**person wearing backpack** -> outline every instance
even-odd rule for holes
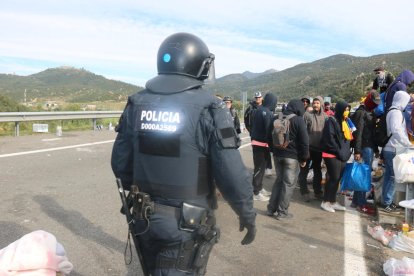
[[[382,197],[382,207],[385,212],[397,212],[397,207],[393,202],[395,188],[393,164],[393,160],[396,155],[397,148],[398,149],[413,147],[407,135],[405,119],[404,120],[403,112],[410,100],[410,95],[404,91],[397,91],[393,98],[392,104],[386,116],[387,133],[390,138],[383,149],[384,162],[385,166],[385,170],[383,178]]]
[[[350,105],[343,101],[339,101],[335,106],[335,115],[328,118],[325,123],[321,140],[322,154],[323,159],[324,159],[329,177],[327,182],[325,185],[325,189],[322,203],[321,204],[321,208],[326,211],[334,213],[335,210],[346,211],[345,207],[336,202],[336,196],[340,180],[342,176],[346,163],[351,156],[350,145],[350,138],[345,135],[347,129],[346,119],[349,117]]]
[[[276,96],[271,93],[267,93],[264,98],[263,104],[259,106],[255,112],[252,123],[250,132],[253,155],[254,171],[252,184],[253,186],[254,200],[263,201],[269,200],[269,192],[264,189],[262,184],[267,162],[266,155],[269,154],[269,141],[271,141],[271,136],[272,124],[274,116],[274,112],[277,102]]]
[[[300,186],[300,190],[303,200],[307,202],[310,201],[309,192],[307,182],[307,176],[309,172],[311,163],[312,163],[313,177],[313,189],[315,198],[322,199],[323,195],[321,186],[322,176],[321,164],[322,160],[322,153],[320,143],[324,126],[328,116],[323,109],[323,98],[320,96],[316,96],[313,100],[312,104],[313,110],[310,112],[305,112],[304,119],[309,137],[309,145],[310,159],[308,159],[306,165],[300,168],[299,178],[298,181]]]
[[[373,88],[367,95],[361,104],[352,116],[351,119],[356,127],[356,131],[353,132],[354,160],[357,161],[363,160],[364,163],[369,165],[371,169],[374,156],[379,157],[379,151],[377,146],[374,141],[376,116],[374,116],[373,111],[380,102],[379,93]],[[351,207],[357,208],[358,211],[364,213],[369,213],[371,209],[367,207],[366,193],[361,191],[354,191]]]
[[[288,212],[291,197],[296,186],[299,173],[299,167],[306,166],[306,161],[309,157],[309,139],[303,115],[305,112],[304,106],[301,100],[297,99],[289,102],[286,109],[283,113],[283,118],[279,118],[274,121],[272,135],[274,161],[276,172],[276,179],[274,183],[266,214],[271,217],[275,215],[276,219],[287,218],[294,216]]]

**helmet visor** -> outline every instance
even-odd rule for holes
[[[197,79],[205,80],[206,82],[213,83],[215,80],[215,70],[214,61],[215,57],[214,54],[210,54],[210,56],[204,59],[204,60],[200,68],[199,72],[197,76]]]

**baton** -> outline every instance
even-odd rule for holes
[[[145,276],[149,276],[150,275],[148,272],[143,259],[139,246],[139,242],[137,238],[134,233],[134,227],[135,221],[133,218],[127,203],[127,199],[123,188],[122,183],[120,178],[116,178],[116,181],[121,199],[124,213],[125,213],[126,218],[129,230],[129,234],[131,234],[141,266],[143,273]]]

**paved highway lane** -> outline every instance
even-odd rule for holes
[[[110,165],[110,157],[115,133],[107,131],[65,133],[61,138],[51,134],[17,137],[0,137],[0,230],[0,249],[31,231],[41,229],[53,233],[64,246],[67,251],[69,259],[74,265],[73,275],[140,275],[137,258],[134,253],[132,265],[124,265],[124,252],[127,233],[125,218],[119,214],[120,202]],[[321,210],[319,200],[304,204],[299,198],[297,189],[291,204],[292,219],[279,221],[265,215],[266,202],[256,202],[258,234],[254,243],[247,246],[239,245],[244,233],[239,233],[237,219],[226,203],[220,199],[217,215],[222,232],[221,240],[215,247],[210,257],[207,275],[380,275],[387,251],[365,245],[369,243],[381,246],[365,234],[366,225],[369,221],[353,212],[331,214]],[[240,150],[247,168],[252,169],[252,153],[246,137]],[[265,177],[265,187],[270,191],[275,177]]]

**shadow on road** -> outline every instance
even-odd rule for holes
[[[96,226],[83,216],[81,212],[70,210],[66,210],[53,199],[48,196],[40,195],[33,197],[36,202],[40,205],[43,212],[60,224],[64,225],[69,230],[76,235],[95,242],[100,245],[104,246],[108,249],[112,249],[122,253],[122,255],[124,251],[125,243],[121,241],[102,231],[101,227]]]

